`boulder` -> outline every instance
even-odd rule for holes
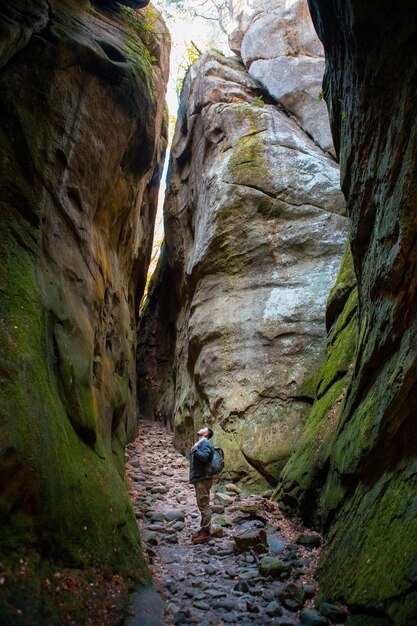
[[[193,441],[196,426],[211,416],[215,442],[225,449],[227,479],[243,481],[262,492],[275,482],[300,436],[315,393],[315,377],[324,354],[326,298],[337,275],[346,237],[345,203],[339,188],[338,165],[276,104],[261,104],[258,85],[237,61],[212,52],[205,55],[191,67],[184,84],[172,151],[170,175],[165,204],[166,244],[140,325],[141,347],[139,394],[146,407],[152,398],[166,398],[166,380],[172,381],[170,412],[175,415],[174,430],[177,447],[185,452]]]
[[[278,101],[295,116],[302,128],[325,150],[334,154],[327,109],[322,90],[322,82],[325,64],[323,47],[315,31],[309,10],[307,0],[299,0],[289,3],[262,0],[255,5],[242,7],[240,0],[233,0],[231,8],[232,19],[229,25],[229,45],[240,55],[250,75],[261,83],[267,93]]]
[[[266,532],[264,527],[257,524],[253,524],[246,522],[233,532],[233,539],[237,550],[241,552],[245,552],[249,550],[253,550],[258,553],[268,552]]]

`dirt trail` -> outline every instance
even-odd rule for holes
[[[311,576],[317,562],[319,547],[300,545],[299,541],[317,543],[319,537],[299,526],[289,523],[281,514],[276,504],[266,498],[234,492],[220,484],[212,489],[214,538],[207,544],[193,545],[190,535],[199,528],[199,516],[195,502],[194,489],[188,482],[188,461],[174,449],[171,435],[158,423],[144,420],[140,425],[140,435],[128,448],[127,472],[131,485],[131,494],[142,537],[144,552],[154,576],[155,584],[166,603],[165,624],[197,624],[201,626],[221,625],[225,624],[291,626],[302,623],[318,626],[331,623],[313,608],[317,588]],[[236,549],[236,540],[243,549],[245,543],[258,543],[258,547],[242,551]],[[266,552],[259,552],[259,545],[266,538]]]

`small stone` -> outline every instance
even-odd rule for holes
[[[273,535],[268,535],[267,539],[269,550],[272,554],[276,555],[280,553],[285,549],[285,545],[284,541]]]
[[[219,526],[216,526],[212,528],[211,532],[211,536],[215,538],[223,538],[225,533],[223,528]]]
[[[348,614],[346,610],[339,607],[335,605],[330,603],[325,602],[320,604],[318,608],[321,613],[332,622],[338,624],[343,623],[347,620]]]
[[[159,540],[157,535],[155,533],[151,532],[145,532],[143,535],[143,540],[146,544],[153,545],[158,545]]]
[[[304,591],[302,587],[300,587],[293,583],[289,583],[279,595],[278,597],[284,606],[291,610],[298,610],[303,606],[305,598]]]
[[[224,494],[220,492],[216,492],[215,496],[215,500],[221,504],[226,506],[233,503],[234,502],[234,498],[228,494]]]
[[[180,522],[184,522],[185,518],[185,516],[184,511],[180,510],[173,510],[165,513],[164,517],[168,522],[175,521]]]
[[[146,513],[147,517],[149,517],[152,522],[163,522],[164,520],[164,514],[160,512],[154,511],[150,511],[148,516],[148,512]]]
[[[246,571],[244,571],[240,574],[240,578],[243,580],[247,580],[249,584],[254,586],[258,580],[257,577],[258,572],[257,569],[256,569],[251,568]]]
[[[185,524],[182,522],[179,521],[174,524],[173,524],[172,528],[176,531],[181,531],[185,528]]]
[[[259,512],[260,506],[255,504],[242,504],[242,505],[238,507],[238,510],[244,513],[249,514],[255,514]]]
[[[216,567],[214,565],[210,564],[208,564],[205,568],[205,573],[209,575],[214,575],[218,571]]]
[[[213,520],[216,525],[223,527],[232,527],[233,525],[233,521],[229,516],[223,515],[217,515]]]
[[[216,504],[211,507],[213,515],[214,514],[220,514],[224,513],[225,509],[226,508],[222,505],[216,505]]]
[[[259,571],[261,575],[266,576],[272,576],[273,578],[282,579],[288,578],[290,575],[290,565],[281,561],[281,560],[276,557],[265,557],[261,559],[259,566]]]
[[[170,581],[165,584],[165,588],[170,594],[174,595],[176,594],[178,590],[176,584],[171,581]]]
[[[166,537],[166,541],[169,543],[175,544],[178,543],[178,538],[176,534],[172,534]]]
[[[185,624],[189,623],[189,619],[190,613],[189,611],[180,610],[175,613],[173,617],[173,621],[175,625]]]
[[[300,623],[304,626],[328,626],[328,620],[320,613],[318,611],[305,609],[305,610],[301,611],[300,616]]]
[[[229,575],[229,578],[236,578],[238,575],[238,570],[234,568],[228,568],[225,572],[228,577]]]
[[[206,592],[207,596],[208,594],[212,599],[223,597],[227,595],[226,592],[219,589],[207,589]]]
[[[180,611],[180,606],[175,602],[169,602],[166,607],[168,611],[175,614],[176,613]]]
[[[150,489],[152,490],[150,490],[152,494],[165,494],[168,492],[168,488],[164,486],[160,485],[159,486],[155,486]]]
[[[213,604],[214,608],[219,608],[230,611],[234,611],[236,607],[236,603],[233,599],[223,598],[225,599],[218,600]]]
[[[265,610],[267,615],[271,617],[274,617],[281,616],[283,612],[282,608],[276,600],[273,600],[267,605]]]
[[[233,535],[233,540],[234,540],[236,549],[241,552],[247,551],[251,549],[258,553],[265,552],[267,551],[267,538],[265,528],[251,527],[253,528],[245,528],[242,530],[237,530]]]
[[[274,598],[274,594],[272,593],[269,594],[267,591],[264,591],[263,587],[255,586],[250,589],[250,591],[251,595],[258,596],[262,595],[264,600],[268,602],[272,601]]]
[[[234,590],[240,592],[245,593],[249,591],[249,587],[246,581],[239,581],[235,584],[234,589]]]
[[[235,484],[231,483],[225,485],[226,490],[232,492],[236,494],[240,494],[241,492],[241,491]]]
[[[272,602],[272,600],[275,600],[275,596],[274,592],[269,589],[264,589],[262,586],[262,597],[265,602]]]
[[[302,545],[306,547],[319,547],[321,544],[321,537],[318,535],[304,534],[300,534],[296,541],[297,545]]]
[[[305,584],[303,586],[304,593],[306,598],[309,599],[313,598],[316,592],[315,588],[313,585]]]
[[[165,527],[160,523],[153,523],[149,525],[148,528],[151,532],[163,532],[165,531]]]
[[[260,610],[258,605],[257,605],[250,601],[247,601],[246,604],[246,608],[248,612],[253,613],[259,613]]]
[[[210,604],[206,602],[202,601],[194,601],[193,604],[194,607],[200,610],[201,610],[205,611],[210,610]]]

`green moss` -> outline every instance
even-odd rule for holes
[[[333,335],[334,338],[330,348],[327,353],[327,359],[321,370],[320,381],[317,390],[317,397],[320,398],[333,383],[337,380],[344,377],[350,366],[352,366],[356,355],[357,329],[357,318],[356,314],[357,302],[357,291],[355,290],[351,297],[352,301],[345,308],[347,309],[341,317],[342,324],[346,319],[350,319],[346,326]]]
[[[11,221],[8,213],[2,213],[0,251],[3,260],[0,286],[3,296],[1,304],[0,405],[2,440],[2,475],[21,486],[21,492],[2,491],[0,495],[0,509],[8,540],[0,545],[0,552],[7,557],[19,552],[19,545],[36,545],[59,561],[80,565],[95,565],[104,571],[115,571],[135,577],[147,576],[141,553],[135,518],[126,487],[102,445],[102,458],[76,435],[60,396],[56,371],[50,366],[49,353],[48,319],[37,283],[33,256],[16,243],[10,232]],[[20,239],[24,238],[26,229],[23,222],[20,226]],[[12,551],[13,535],[17,539]]]
[[[415,569],[415,556],[417,552],[417,481],[415,471],[405,469],[393,475],[387,474],[384,479],[370,489],[364,484],[359,484],[353,498],[344,504],[332,529],[328,544],[323,553],[318,573],[321,584],[320,598],[349,598],[350,603],[365,607],[379,606],[382,614],[386,611],[396,625],[403,626],[413,623],[417,609],[417,594],[410,594],[405,602],[406,591],[417,577],[412,573]],[[408,569],[410,573],[408,579],[403,575]]]
[[[265,153],[265,145],[259,135],[251,133],[238,139],[234,148],[233,153],[229,160],[227,170],[227,176],[231,178],[236,184],[239,184],[259,187],[267,172],[267,157]]]

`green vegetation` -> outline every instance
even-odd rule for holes
[[[177,97],[180,98],[180,97],[185,79],[189,70],[196,61],[200,59],[202,52],[192,40],[187,47],[185,57],[183,61],[179,66],[178,71],[178,75],[177,79],[176,88]]]
[[[261,106],[265,105],[265,103],[264,99],[261,95],[254,97],[254,100],[257,106]]]

